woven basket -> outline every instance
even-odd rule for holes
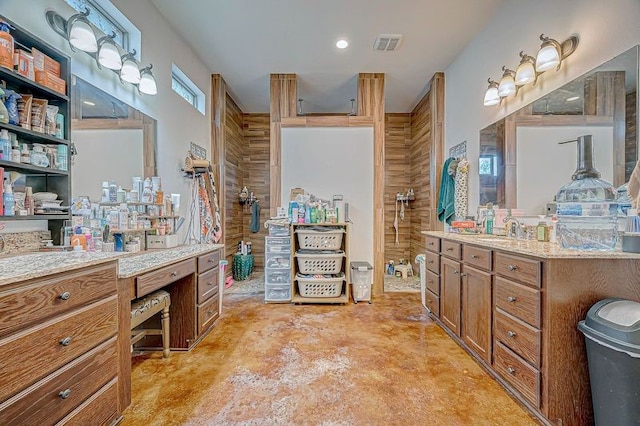
[[[300,249],[325,250],[337,250],[341,249],[342,241],[344,233],[344,229],[324,228],[319,228],[315,229],[300,229],[296,230],[298,240]]]
[[[344,274],[339,275],[341,276],[326,278],[302,277],[299,275],[296,276],[299,292],[302,297],[321,298],[339,297],[341,294],[344,281]]]
[[[344,256],[344,252],[340,252],[323,254],[317,253],[304,254],[299,252],[296,253],[296,257],[300,274],[336,274],[341,273]]]

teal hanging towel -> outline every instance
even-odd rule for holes
[[[453,158],[448,158],[443,165],[439,195],[437,209],[438,220],[450,224],[454,217],[455,211],[455,173],[450,175],[450,167],[452,162],[457,161]]]
[[[259,203],[260,202],[256,201],[252,204],[251,209],[251,214],[250,231],[253,233],[258,233],[260,230],[260,224],[259,226],[260,218],[260,210]]]

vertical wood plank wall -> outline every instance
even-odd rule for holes
[[[626,138],[625,145],[625,151],[626,155],[625,160],[625,177],[630,176],[631,173],[636,163],[637,155],[637,111],[636,104],[637,90],[626,94],[625,109],[625,130],[626,128],[625,137]]]
[[[243,183],[260,201],[260,231],[256,233],[250,233],[250,220],[251,216],[248,211],[244,214],[243,231],[243,240],[251,241],[254,258],[254,265],[256,270],[262,270],[264,266],[264,238],[268,233],[263,224],[270,216],[270,205],[271,201],[270,192],[270,114],[244,114],[243,119],[244,133],[243,162],[242,166],[243,172]]]
[[[233,255],[236,251],[237,243],[243,239],[244,235],[243,225],[244,221],[244,216],[248,215],[238,201],[238,195],[244,185],[243,180],[243,153],[244,149],[243,126],[243,113],[227,93],[226,97],[225,134],[226,155],[225,162],[225,181],[224,192],[226,201],[225,206],[226,219],[225,224],[226,230],[225,245],[226,259],[231,263]]]
[[[413,188],[411,182],[411,167],[413,155],[411,148],[411,114],[393,113],[386,113],[385,118],[385,162],[384,215],[384,232],[385,246],[384,263],[393,260],[397,263],[399,259],[410,259],[411,253],[410,247],[411,243],[411,223],[413,215],[417,213],[414,207],[415,201],[410,201],[408,208],[405,204],[405,220],[400,219],[400,210],[398,205],[398,228],[399,244],[395,245],[395,237],[394,222],[396,202],[396,196],[398,192],[406,193],[409,188]]]

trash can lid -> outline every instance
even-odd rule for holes
[[[419,263],[424,263],[426,260],[426,255],[424,254],[418,254],[415,259],[416,262]]]
[[[364,270],[369,270],[373,269],[372,265],[365,261],[353,261],[351,262],[350,263],[350,267],[351,269]]]
[[[602,340],[619,345],[625,346],[627,350],[631,350],[640,354],[640,303],[628,300],[616,298],[608,298],[600,301],[593,305],[588,311],[586,319],[579,324],[579,328],[586,336],[598,341]]]

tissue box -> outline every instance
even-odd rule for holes
[[[178,246],[179,239],[177,233],[172,235],[147,235],[146,241],[147,243],[147,249],[164,248],[172,248]]]

